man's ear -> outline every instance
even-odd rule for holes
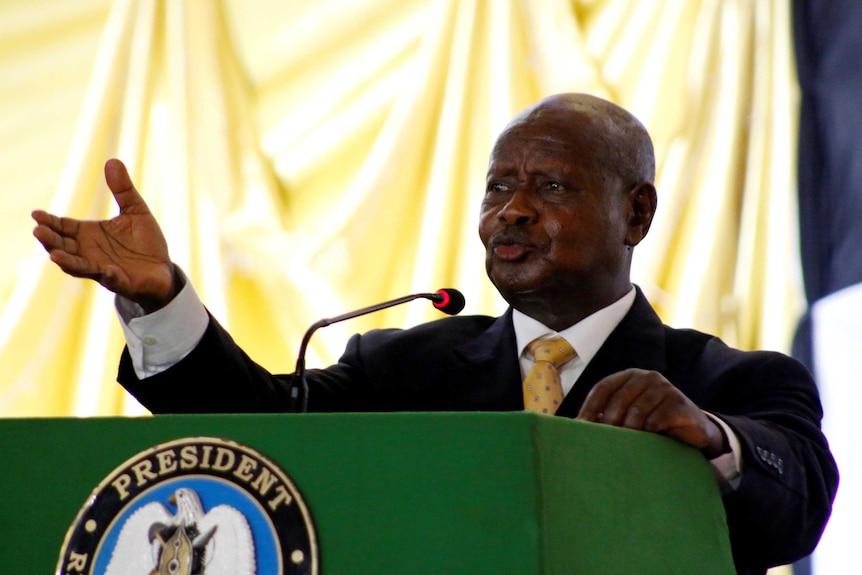
[[[641,182],[633,187],[627,194],[627,201],[629,205],[629,221],[628,232],[626,236],[626,245],[633,247],[639,243],[647,234],[652,222],[657,206],[657,194],[654,185],[649,182]]]

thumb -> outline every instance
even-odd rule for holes
[[[117,159],[109,159],[106,163],[104,168],[105,180],[114,197],[117,204],[120,209],[121,213],[137,206],[141,206],[148,211],[146,204],[134,185],[123,162]]]

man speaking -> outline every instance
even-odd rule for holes
[[[309,411],[511,411],[524,409],[671,436],[700,450],[715,468],[721,486],[736,567],[740,574],[764,574],[769,566],[793,562],[813,550],[828,519],[839,476],[820,427],[821,409],[815,385],[807,371],[795,360],[774,352],[741,352],[706,334],[664,326],[640,290],[629,282],[633,250],[649,231],[657,203],[653,146],[646,130],[630,113],[607,101],[584,94],[563,94],[550,97],[519,114],[501,133],[491,153],[479,225],[488,276],[511,307],[502,317],[451,317],[405,330],[377,330],[352,337],[336,365],[307,372]],[[63,272],[96,280],[117,295],[117,307],[127,341],[120,363],[119,382],[153,412],[265,412],[286,410],[290,404],[291,376],[271,374],[251,360],[207,311],[180,270],[171,262],[165,238],[121,162],[112,159],[105,165],[105,177],[121,212],[109,221],[80,221],[36,211],[34,234]]]

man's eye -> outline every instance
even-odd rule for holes
[[[489,192],[493,192],[497,193],[502,192],[506,190],[506,186],[504,184],[495,182],[488,185],[487,190]]]
[[[552,181],[553,182],[548,182],[545,187],[550,190],[554,191],[558,191],[562,189],[562,185],[558,182]]]

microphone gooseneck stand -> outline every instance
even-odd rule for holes
[[[461,311],[465,304],[464,296],[456,289],[442,289],[432,293],[425,293],[413,294],[329,318],[322,319],[312,325],[304,334],[297,357],[296,368],[291,380],[289,392],[290,411],[297,413],[306,413],[308,406],[308,385],[305,372],[305,357],[309,341],[315,330],[343,321],[422,298],[430,300],[436,308],[450,315],[455,315]]]

